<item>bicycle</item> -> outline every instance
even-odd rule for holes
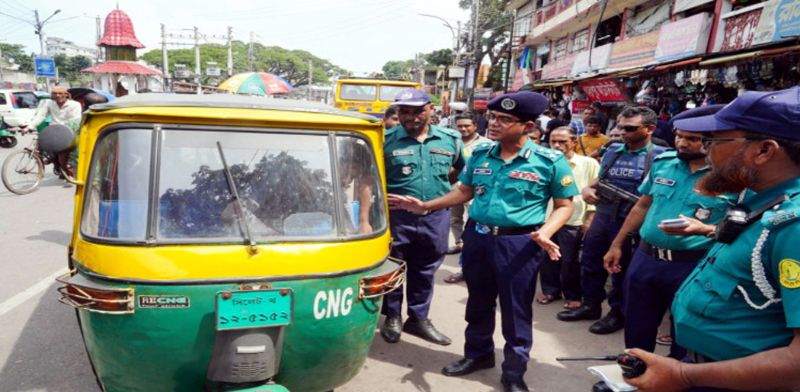
[[[47,152],[41,151],[38,144],[38,137],[34,137],[29,146],[19,151],[11,153],[4,161],[2,167],[2,181],[6,188],[11,192],[20,195],[31,193],[39,186],[44,176],[45,166],[54,162],[54,173],[63,175],[67,182],[74,183],[75,179],[57,165],[55,155]],[[23,135],[34,131],[26,132],[19,128],[14,128],[13,132]]]

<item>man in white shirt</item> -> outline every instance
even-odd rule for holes
[[[563,297],[566,301],[563,308],[574,309],[581,305],[581,268],[580,261],[578,256],[584,234],[591,224],[595,211],[595,206],[585,203],[580,197],[574,197],[573,201],[575,208],[568,222],[553,236],[561,249],[561,258],[556,261],[547,261],[542,264],[539,271],[542,290],[542,295],[535,299],[539,304],[548,304]],[[600,166],[595,159],[578,154],[573,151],[578,137],[574,129],[565,125],[553,130],[550,135],[550,144],[551,148],[561,151],[567,158],[574,177],[575,184],[579,190],[589,185],[599,176]]]
[[[69,127],[73,132],[77,132],[81,120],[82,112],[81,105],[76,101],[72,100],[69,93],[65,87],[61,86],[54,86],[51,90],[51,100],[48,100],[43,107],[40,107],[30,124],[25,127],[25,131],[31,131],[37,128],[46,118],[49,114],[51,117],[51,124],[57,124]],[[73,168],[68,164],[70,151],[66,151],[57,153],[58,164],[61,170],[67,172],[63,174],[74,177]]]

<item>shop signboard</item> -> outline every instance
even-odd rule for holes
[[[591,51],[591,68],[590,70],[589,57],[589,50],[583,51],[577,54],[571,71],[572,75],[576,75],[594,70],[604,69],[608,67],[611,53],[612,44],[607,44],[602,46],[593,48]]]
[[[673,15],[701,5],[709,3],[715,0],[676,0],[672,11]]]
[[[749,48],[751,45],[759,24],[762,12],[762,7],[742,12],[739,9],[734,15],[726,17],[722,16],[725,23],[723,38],[720,51],[734,51]]]
[[[572,70],[576,58],[576,54],[569,54],[564,57],[556,61],[549,63],[542,67],[542,79],[546,80],[549,79],[561,78],[569,76]]]
[[[764,3],[759,4],[761,11],[758,23],[755,29],[752,40],[751,45],[756,45],[778,41],[800,35],[800,0],[771,0]]]
[[[611,52],[611,56],[609,64],[609,68],[617,69],[631,67],[641,66],[655,61],[654,57],[656,48],[658,43],[659,31],[657,30],[652,32],[629,38],[614,43]]]
[[[626,99],[624,94],[615,80],[611,79],[603,79],[599,80],[587,80],[578,83],[590,101],[611,102],[616,102],[625,101]]]
[[[587,100],[573,100],[571,103],[571,112],[573,115],[577,115],[582,114],[585,109],[590,107],[591,103],[591,101]]]
[[[693,16],[662,25],[660,32],[657,46],[655,52],[655,59],[660,62],[670,61],[705,53],[707,48],[711,25],[711,19],[709,13],[700,13]]]

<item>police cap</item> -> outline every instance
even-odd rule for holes
[[[548,99],[541,94],[534,92],[526,91],[521,92],[505,94],[492,99],[487,105],[487,109],[513,115],[524,121],[532,121],[537,119],[548,107]]]

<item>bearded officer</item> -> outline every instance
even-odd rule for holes
[[[384,146],[384,155],[387,178],[387,192],[428,200],[447,194],[463,165],[461,134],[456,131],[430,124],[433,106],[429,97],[424,91],[411,88],[401,91],[395,102],[400,124],[386,131]],[[416,213],[399,210],[390,212],[390,226],[393,238],[391,255],[407,262],[407,270],[405,286],[408,318],[405,324],[401,323],[403,290],[395,290],[385,296],[382,311],[386,318],[380,334],[389,343],[399,342],[401,330],[439,345],[449,345],[451,340],[435,328],[428,316],[433,293],[433,277],[443,260],[448,243],[449,210],[440,208],[433,208]]]
[[[638,229],[641,240],[627,271],[624,283],[625,312],[627,316],[625,323],[625,347],[636,347],[652,352],[655,348],[657,332],[665,313],[672,303],[676,291],[714,242],[707,234],[712,233],[728,206],[729,198],[705,196],[695,191],[695,183],[710,170],[705,161],[706,154],[703,144],[703,134],[675,129],[675,151],[668,151],[655,158],[651,172],[639,188],[641,197],[629,214],[605,257],[606,269],[611,273],[619,273],[622,249],[629,234]],[[686,111],[677,116],[675,120],[713,114],[724,106],[715,105]],[[681,360],[686,352],[673,342],[669,356]]]
[[[675,126],[683,130],[706,133],[705,143],[712,169],[696,186],[706,194],[740,193],[740,204],[726,212],[715,233],[716,243],[679,289],[672,307],[677,343],[688,350],[687,358],[693,363],[684,363],[637,349],[628,351],[646,362],[647,370],[642,376],[627,381],[643,391],[763,391],[796,390],[800,383],[800,254],[796,242],[800,234],[800,87],[774,92],[746,92],[714,115],[676,121]]]
[[[476,148],[460,178],[461,185],[445,196],[424,202],[416,198],[389,195],[390,206],[417,212],[444,208],[472,200],[468,222],[464,231],[463,272],[468,291],[466,312],[465,357],[445,367],[442,371],[447,376],[459,376],[495,366],[493,335],[497,297],[500,304],[503,336],[506,340],[501,382],[506,391],[528,391],[524,378],[532,342],[532,303],[535,291],[535,277],[540,263],[560,258],[559,247],[550,239],[568,220],[574,208],[571,198],[578,193],[567,160],[561,152],[538,146],[528,138],[537,118],[547,107],[547,99],[539,93],[522,92],[500,96],[489,102],[489,126],[487,136],[497,143]],[[545,222],[547,204],[552,197],[555,209]]]

